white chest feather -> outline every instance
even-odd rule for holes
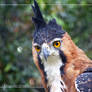
[[[55,57],[55,56],[50,56],[47,61],[44,62],[45,71],[47,75],[47,79],[48,79],[48,85],[50,87],[50,92],[64,92],[64,91],[61,91],[64,90],[64,88],[66,88],[66,87],[61,77],[61,74],[60,74],[60,67],[62,67],[63,66],[63,64],[60,58],[59,58],[59,56]],[[61,89],[63,89],[61,90]],[[62,82],[62,83],[61,83]],[[63,84],[63,85],[62,84]]]

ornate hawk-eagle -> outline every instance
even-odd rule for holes
[[[48,23],[46,23],[42,15],[38,6],[37,2],[34,0],[34,6],[32,6],[33,12],[34,12],[34,16],[32,19],[35,25],[35,31],[33,36],[32,49],[34,61],[40,72],[42,79],[43,87],[45,88],[46,92],[92,92],[92,60],[89,59],[81,49],[77,47],[71,39],[71,38],[68,34],[68,33],[64,31],[60,25],[58,25],[55,19],[50,20]]]

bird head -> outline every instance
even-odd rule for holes
[[[40,57],[42,61],[49,61],[47,60],[52,59],[52,61],[55,60],[56,56],[57,57],[63,56],[64,59],[64,56],[62,50],[61,51],[62,45],[62,40],[63,36],[66,32],[64,31],[60,25],[58,25],[55,19],[50,20],[48,23],[46,23],[43,17],[38,5],[36,1],[34,0],[34,6],[32,6],[33,12],[34,10],[34,15],[36,16],[32,17],[32,19],[35,25],[35,31],[33,37],[33,45],[36,51],[37,55],[38,56]]]

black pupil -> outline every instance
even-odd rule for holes
[[[56,42],[56,45],[58,45],[58,42]]]
[[[39,49],[41,48],[37,46],[37,49]]]

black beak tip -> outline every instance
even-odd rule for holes
[[[48,51],[46,50],[44,50],[43,53],[45,60],[47,61],[49,55],[50,55]]]

